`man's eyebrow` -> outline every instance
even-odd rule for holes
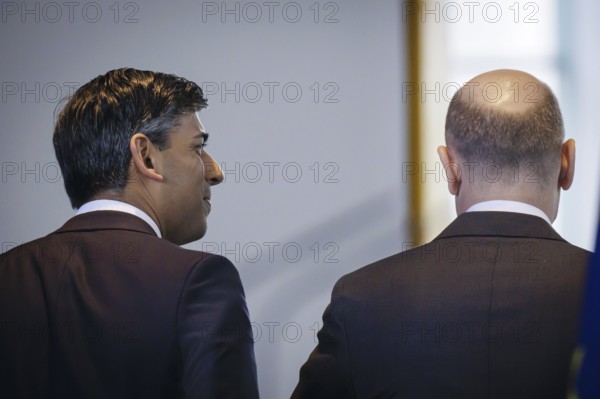
[[[206,143],[207,142],[209,137],[209,133],[205,132],[201,132],[199,133],[192,138],[194,139],[198,139],[202,138],[204,143]]]

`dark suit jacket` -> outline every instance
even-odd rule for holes
[[[325,311],[318,345],[300,371],[300,380],[292,398],[328,399],[345,398],[467,398],[548,399],[565,397],[570,360],[575,345],[588,252],[567,243],[540,217],[502,212],[475,212],[461,215],[431,243],[389,257],[342,277],[335,286],[330,304]]]
[[[0,256],[0,398],[18,398],[258,398],[255,363],[249,318],[239,273],[225,257],[185,249],[157,237],[149,225],[135,216],[116,211],[97,211],[76,216],[52,234],[14,249]]]

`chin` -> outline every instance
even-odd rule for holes
[[[184,245],[196,241],[200,239],[205,235],[207,230],[207,226],[205,222],[200,225],[196,226],[193,231],[182,232],[180,231],[178,235],[173,237],[163,237],[172,242],[177,245]]]
[[[199,240],[205,236],[207,230],[206,225],[205,223],[203,226],[196,231],[195,231],[186,238],[186,243],[194,242],[195,241]]]

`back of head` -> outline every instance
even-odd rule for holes
[[[548,86],[529,74],[514,70],[498,70],[485,73],[475,77],[456,92],[450,103],[447,115],[445,133],[447,146],[454,151],[458,158],[472,170],[472,178],[479,184],[512,185],[522,183],[529,177],[531,183],[552,184],[559,170],[561,147],[564,137],[563,121],[557,100]],[[466,169],[462,164],[463,176]]]
[[[101,192],[108,190],[122,190],[126,187],[131,156],[129,148],[129,140],[135,132],[142,132],[161,150],[169,147],[169,132],[177,125],[178,117],[185,113],[196,112],[208,105],[200,87],[195,83],[174,75],[128,68],[123,68],[110,71],[97,77],[79,88],[67,102],[57,117],[53,138],[55,153],[61,169],[66,190],[73,207],[77,208]]]

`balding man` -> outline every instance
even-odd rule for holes
[[[588,252],[565,242],[551,226],[557,214],[560,192],[569,188],[574,176],[575,144],[573,140],[564,141],[563,123],[557,102],[549,87],[527,73],[510,70],[497,70],[477,76],[457,92],[451,101],[446,120],[446,146],[439,147],[438,152],[446,171],[449,191],[455,198],[458,217],[431,243],[389,257],[342,277],[334,288],[331,301],[324,314],[318,345],[300,371],[300,380],[292,398],[462,398],[565,398],[571,355],[575,345]]]

